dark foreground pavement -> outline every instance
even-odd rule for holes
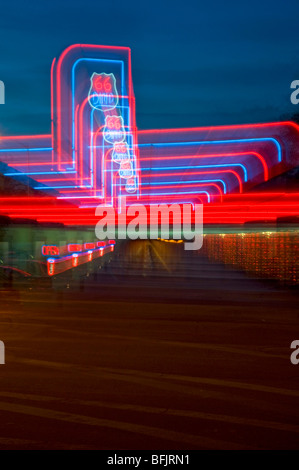
[[[118,252],[108,267],[91,274],[82,281],[73,278],[67,290],[57,287],[52,291],[2,293],[0,324],[0,338],[6,345],[6,365],[0,365],[0,449],[245,449],[250,448],[299,449],[299,367],[290,363],[290,343],[299,338],[298,323],[298,296],[294,290],[282,289],[270,283],[251,279],[240,273],[182,252],[172,262],[176,247],[167,248],[146,242]]]

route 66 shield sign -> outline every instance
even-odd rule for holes
[[[117,106],[118,102],[118,94],[116,86],[116,81],[115,77],[113,73],[108,74],[104,73],[93,73],[91,77],[91,84],[90,89],[88,95],[89,102],[92,107],[98,110],[105,111],[112,110]]]
[[[128,160],[124,161],[122,161],[120,165],[119,174],[121,178],[127,179],[133,176],[133,170],[132,163]]]
[[[126,186],[125,188],[127,192],[131,193],[135,192],[137,188],[136,189],[136,185],[135,178],[133,177],[129,178],[128,178],[126,182]]]
[[[125,136],[124,121],[122,116],[116,115],[107,115],[105,118],[105,126],[103,132],[104,139],[109,143],[113,144],[122,142],[125,140]]]
[[[114,143],[113,151],[112,155],[112,159],[115,163],[119,163],[124,160],[128,160],[130,159],[129,150],[128,146],[126,142],[122,142],[120,143]]]

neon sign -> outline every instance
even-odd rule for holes
[[[112,115],[114,116],[106,116],[105,121],[105,125],[103,133],[104,138],[108,143],[112,144],[121,142],[125,140],[125,135],[124,122],[122,116]]]
[[[47,261],[48,271],[48,275],[52,276],[53,274],[54,276],[54,269],[55,259],[48,259]]]
[[[229,194],[238,194],[238,201],[251,188],[297,165],[299,157],[299,128],[296,123],[288,122],[179,129],[161,129],[137,131],[135,119],[135,103],[131,71],[131,54],[128,48],[78,44],[68,47],[51,65],[51,135],[0,136],[0,160],[8,165],[6,175],[18,179],[29,176],[34,188],[45,192],[53,188],[58,194],[55,204],[50,198],[23,199],[21,204],[1,198],[1,209],[13,217],[25,216],[40,221],[57,221],[70,225],[82,224],[90,225],[95,223],[94,209],[99,203],[116,207],[125,193],[130,195],[130,202],[137,200],[144,204],[197,202],[212,203],[206,210],[207,220],[246,221],[258,212],[255,200],[249,204],[252,210],[231,213],[224,204],[227,200],[232,208]],[[271,213],[263,206],[257,217],[272,217],[272,213],[283,215],[295,211],[295,202],[285,204],[285,196],[282,203],[271,208]],[[57,257],[55,249],[45,248],[45,256]],[[62,205],[64,200],[73,203],[71,207]],[[60,255],[68,253],[67,247],[65,253],[59,248]]]
[[[91,77],[91,85],[88,96],[90,105],[95,109],[103,111],[113,110],[118,104],[118,95],[116,87],[116,81],[115,77],[113,73],[108,74],[104,73],[98,73],[94,72]]]
[[[81,252],[83,248],[82,244],[68,244],[68,250],[70,253],[75,252]]]
[[[78,255],[77,253],[73,253],[72,258],[73,267],[74,267],[78,266]]]
[[[97,248],[88,250],[88,251],[78,253],[74,253],[70,255],[64,256],[57,258],[48,258],[47,265],[48,275],[51,276],[58,274],[70,269],[75,268],[85,263],[93,261],[107,253],[114,251],[115,240],[109,240],[107,244],[104,242],[97,242],[94,246],[97,244],[101,245]]]
[[[136,182],[134,178],[128,178],[126,184],[126,191],[130,193],[134,193],[135,192],[137,188],[136,186]]]
[[[45,245],[43,246],[42,247],[42,254],[45,256],[59,256],[60,252],[59,253],[59,248],[55,245],[48,245],[50,246]]]
[[[105,72],[99,73],[94,72],[90,78],[91,84],[88,95],[89,104],[96,110],[103,111],[105,119],[104,126],[102,130],[102,118],[96,116],[100,125],[97,130],[95,136],[95,145],[99,136],[102,135],[105,142],[109,144],[113,145],[112,158],[113,162],[122,164],[122,161],[130,160],[130,152],[128,144],[125,140],[126,134],[123,115],[123,108],[118,107],[119,100],[119,96],[116,85],[116,79],[113,73],[106,74]],[[125,165],[120,167],[119,174],[122,178],[126,178],[133,177],[134,171],[131,163]],[[136,191],[137,187],[136,180],[133,184],[124,186],[125,191],[132,193]],[[112,150],[108,147],[106,150],[104,146],[103,157],[105,161]],[[115,114],[107,114],[107,112],[117,108]],[[133,161],[137,158],[133,155]],[[129,133],[127,138],[130,139]],[[113,185],[113,177],[112,179],[112,187]]]
[[[84,249],[87,250],[91,250],[95,249],[95,243],[85,243],[84,245]]]
[[[125,143],[114,143],[114,145],[112,155],[112,160],[116,163],[121,163],[121,161],[130,159],[129,151],[127,143],[123,142]]]

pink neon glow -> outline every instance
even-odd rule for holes
[[[205,221],[228,221],[241,223],[255,218],[269,220],[287,214],[296,214],[297,197],[294,192],[290,198],[284,194],[268,193],[248,194],[248,199],[241,199],[241,195],[224,195],[221,183],[192,183],[191,177],[195,175],[212,175],[210,179],[216,179],[219,174],[233,192],[237,187],[241,193],[298,164],[298,124],[288,121],[283,122],[180,129],[160,129],[137,131],[135,116],[135,102],[131,72],[131,54],[129,48],[75,44],[65,50],[58,60],[54,59],[51,66],[51,135],[0,137],[0,142],[9,147],[10,154],[3,152],[3,162],[20,171],[27,171],[30,177],[40,183],[48,183],[59,191],[59,198],[74,202],[72,206],[60,204],[56,198],[23,198],[20,206],[14,204],[14,199],[10,198],[1,205],[1,212],[14,217],[26,216],[41,221],[60,221],[67,224],[94,224],[95,220],[93,210],[78,208],[88,202],[89,206],[117,201],[120,187],[133,191],[140,181],[142,190],[150,194],[143,197],[141,191],[138,201],[147,204],[165,202],[203,201],[205,205],[204,212]],[[135,176],[130,175],[131,163],[122,163],[113,158],[111,147],[102,153],[104,125],[91,129],[88,119],[91,111],[87,110],[88,96],[74,107],[74,142],[72,142],[69,111],[63,111],[65,97],[69,95],[70,83],[65,79],[71,59],[87,54],[91,51],[123,52],[127,62],[127,97],[130,107],[130,124],[123,130],[132,137],[132,144],[113,144],[119,153],[126,154],[125,146],[130,146],[130,154],[136,157]],[[282,149],[283,161],[277,164],[277,152],[273,143],[241,143],[230,146],[219,146],[219,153],[214,153],[213,139],[227,140],[248,135],[255,137],[275,137]],[[97,92],[112,92],[111,78],[98,75],[93,84]],[[115,112],[106,115],[106,127],[113,132],[122,129],[121,116]],[[157,150],[150,146],[152,141],[163,141],[182,143],[180,149]],[[206,159],[219,168],[201,170],[194,168],[183,171],[179,168],[191,162],[194,166]],[[194,140],[211,141],[210,146],[195,148],[188,153],[187,143]],[[153,183],[164,177],[168,180],[158,187],[170,195],[154,195]],[[240,163],[245,167],[250,176],[247,184]],[[294,142],[291,157],[287,153],[289,142]],[[207,204],[207,196],[199,191],[204,189],[211,197],[211,204]],[[128,179],[125,183],[116,175],[117,171]],[[138,139],[150,147],[137,146]],[[48,248],[47,256],[55,256],[54,251]],[[191,195],[178,192],[190,188]],[[69,150],[74,145],[74,162]],[[169,169],[163,170],[163,162],[168,162]],[[23,147],[29,151],[17,153]],[[180,184],[174,182],[178,176]],[[41,149],[36,152],[28,152],[35,149]],[[222,168],[229,163],[230,168]],[[269,198],[273,200],[273,204],[269,204]],[[253,202],[259,196],[259,202]],[[24,160],[24,154],[29,161]]]

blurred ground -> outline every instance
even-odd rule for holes
[[[195,253],[183,251],[183,244],[137,241],[122,245],[106,267],[94,270],[83,277],[72,273],[66,290],[64,277],[55,281],[54,289],[40,289],[33,291],[14,290],[1,293],[0,338],[6,345],[6,364],[0,367],[0,449],[236,449],[240,448],[299,449],[299,367],[290,363],[290,343],[298,337],[298,295],[295,289],[288,289],[267,281],[252,279],[242,273],[209,261]]]

